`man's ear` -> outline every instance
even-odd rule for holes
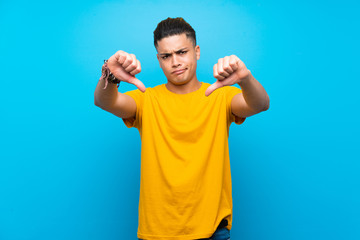
[[[195,48],[196,58],[198,61],[200,58],[200,48],[198,44]]]

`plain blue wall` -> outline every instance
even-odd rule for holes
[[[189,1],[152,1],[70,1],[66,2],[0,1],[1,132],[0,157],[0,240],[136,239],[140,172],[140,139],[137,129],[127,129],[121,119],[94,106],[94,91],[101,72],[102,61],[121,49],[135,54],[142,64],[143,70],[138,76],[148,88],[167,82],[156,59],[152,35],[157,23],[168,17],[182,16],[195,28],[202,55],[198,63],[198,77],[200,81],[213,83],[212,68],[219,58],[235,53],[242,60],[266,89],[271,99],[271,105],[268,111],[247,119],[243,125],[232,125],[229,136],[233,184],[234,220],[231,235],[234,240],[249,240],[360,239],[360,209],[359,100],[358,95],[359,79],[359,3],[352,1],[274,1],[197,1],[193,4]],[[119,89],[123,92],[134,89],[133,85],[122,83]]]

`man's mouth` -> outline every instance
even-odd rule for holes
[[[172,74],[178,75],[181,74],[187,70],[186,68],[184,69],[179,69],[172,72]]]

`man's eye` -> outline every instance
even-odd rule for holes
[[[180,54],[184,54],[188,51],[181,51]]]
[[[168,56],[163,56],[162,58],[163,60],[167,59]]]

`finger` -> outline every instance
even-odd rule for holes
[[[229,61],[230,63],[230,56],[229,58],[228,56],[224,58],[223,63],[223,67],[224,69],[229,75],[233,73],[234,72],[231,67]]]
[[[223,57],[222,59],[221,57],[218,61],[217,70],[219,75],[223,77],[224,78],[225,78],[230,75],[225,71],[223,67],[224,63]]]
[[[246,67],[243,61],[240,60],[242,59],[240,59],[236,56],[234,54],[237,63],[238,69],[241,68],[245,68],[243,67],[247,68]]]
[[[212,92],[219,88],[223,86],[220,81],[216,81],[215,83],[209,86],[205,92],[205,96],[209,96]]]
[[[246,67],[244,63],[240,60],[237,62],[238,69],[246,69]]]
[[[146,90],[146,88],[144,84],[138,79],[134,77],[132,77],[129,81],[129,83],[134,84],[140,91],[145,92]]]
[[[137,68],[129,73],[134,76],[139,73],[141,72],[141,65],[138,59],[137,62]]]
[[[117,62],[122,65],[126,59],[126,53],[122,51],[118,51],[116,55]]]
[[[231,55],[229,60],[229,64],[234,72],[235,71],[238,69],[237,61],[237,57],[235,55]]]
[[[131,56],[129,56],[131,55],[126,53],[125,55],[126,59],[124,61],[122,65],[122,66],[125,70],[132,62],[133,61]]]
[[[137,60],[134,54],[130,54],[131,60],[132,58],[131,64],[127,67],[125,69],[126,72],[130,72],[136,69],[137,67]]]
[[[216,79],[221,80],[226,79],[224,77],[218,74],[218,66],[217,65],[219,64],[215,64],[213,68],[213,74]]]

